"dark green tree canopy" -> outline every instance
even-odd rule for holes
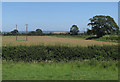
[[[40,29],[36,29],[36,33],[42,33],[42,30]]]
[[[87,34],[90,34],[88,35],[92,34],[92,30],[88,29],[87,30]]]
[[[42,30],[40,29],[36,29],[36,35],[42,35]]]
[[[18,34],[19,32],[16,28],[15,30],[11,31],[12,34]]]
[[[73,25],[70,29],[70,33],[73,35],[77,35],[79,31],[79,27],[78,29],[77,25]]]
[[[27,34],[31,35],[42,35],[43,34],[41,29],[36,29],[36,31],[32,31]]]
[[[119,32],[119,28],[117,24],[115,22],[113,18],[109,16],[99,15],[95,16],[94,17],[89,19],[90,21],[90,23],[88,25],[92,26],[92,30],[91,31],[92,33],[98,35],[96,36],[100,37],[107,34],[118,33]],[[89,31],[90,31],[90,30],[89,29]]]

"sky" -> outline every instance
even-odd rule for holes
[[[115,22],[118,23],[118,3],[116,2],[3,2],[2,5],[2,31],[5,31],[9,32],[15,29],[16,23],[18,26],[18,30],[21,31],[26,31],[25,26],[25,24],[28,24],[28,30],[30,31],[34,31],[38,28],[43,30],[44,31],[69,31],[73,24],[78,26],[80,31],[83,31],[90,27],[86,25],[91,21],[88,20],[94,16],[99,15],[108,15],[114,18]]]

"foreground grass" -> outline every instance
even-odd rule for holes
[[[3,61],[3,67],[2,65],[3,72],[2,70],[3,74],[2,76],[3,80],[117,80],[118,78],[118,74],[117,61],[111,61],[107,62],[103,61],[100,62],[92,60],[90,61],[79,61],[63,62],[56,63],[50,62],[52,63],[48,62],[31,63],[17,62],[7,62]]]

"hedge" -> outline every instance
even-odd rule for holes
[[[15,61],[23,61],[27,62],[38,61],[38,62],[41,61],[49,61],[47,60],[54,61],[63,61],[76,60],[93,59],[93,58],[97,60],[118,60],[118,55],[119,55],[118,51],[118,47],[117,45],[109,46],[96,46],[80,47],[81,46],[75,47],[59,46],[44,46],[40,45],[42,46],[4,46],[2,49],[2,59],[8,61],[10,60]]]

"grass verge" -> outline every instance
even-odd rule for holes
[[[8,61],[10,62],[3,61],[3,67],[2,65],[3,72],[2,70],[3,74],[2,76],[3,80],[117,80],[118,78],[118,62],[116,61],[98,61],[94,60],[88,61],[89,60],[86,60],[82,61],[77,61],[61,62],[56,63],[54,62],[38,62],[40,63],[34,62],[30,63],[20,62],[16,62]]]

